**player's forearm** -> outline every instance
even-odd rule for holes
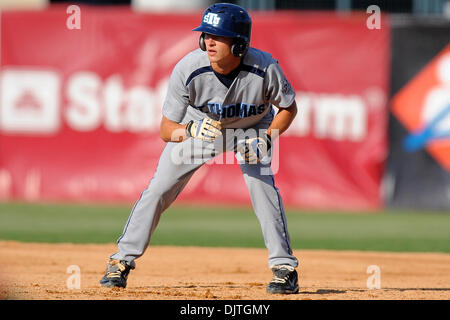
[[[297,113],[297,106],[295,100],[292,105],[287,108],[280,108],[278,112],[275,116],[271,124],[267,130],[267,134],[269,134],[273,140],[275,139],[289,128]]]
[[[161,121],[160,130],[160,136],[163,141],[168,142],[180,142],[186,139],[187,139],[186,128],[186,124],[180,124],[173,121],[163,116]]]

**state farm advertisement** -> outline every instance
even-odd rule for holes
[[[53,6],[43,11],[2,11],[1,16],[0,128],[0,200],[133,203],[150,182],[165,143],[158,137],[162,104],[166,95],[168,79],[175,64],[187,53],[197,48],[199,33],[190,31],[200,23],[202,12],[176,15],[137,13],[125,8],[81,7],[79,28],[68,28],[66,6]],[[251,46],[271,53],[278,61],[297,94],[298,114],[291,127],[276,143],[277,154],[272,164],[276,185],[280,190],[285,206],[309,209],[375,209],[381,207],[380,185],[387,151],[387,105],[389,66],[389,26],[385,22],[379,31],[366,28],[366,16],[362,13],[340,18],[333,13],[278,12],[269,14],[251,12],[253,23]],[[177,203],[250,204],[250,198],[238,164],[208,163],[197,171],[178,198]]]

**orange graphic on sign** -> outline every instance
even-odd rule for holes
[[[440,165],[450,172],[450,45],[448,45],[418,74],[393,97],[391,105],[392,112],[410,133],[405,139],[403,145],[406,150],[412,152],[425,148]]]

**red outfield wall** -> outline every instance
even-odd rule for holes
[[[164,144],[159,137],[159,121],[168,78],[175,63],[188,52],[197,48],[199,33],[190,31],[199,24],[201,14],[167,15],[136,13],[126,8],[81,7],[81,29],[68,30],[66,23],[68,16],[65,6],[55,6],[43,11],[1,12],[0,129],[0,198],[36,201],[134,202],[151,178]],[[252,46],[273,53],[297,93],[299,112],[292,126],[279,140],[279,155],[273,163],[276,183],[281,192],[285,205],[299,208],[376,209],[383,206],[380,189],[387,151],[387,102],[389,82],[390,25],[383,20],[381,30],[368,30],[365,13],[340,16],[330,13],[277,12],[268,14],[251,12],[253,19]],[[207,164],[196,173],[179,198],[178,202],[250,204],[249,196],[238,165]]]

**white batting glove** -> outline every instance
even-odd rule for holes
[[[246,163],[253,164],[260,163],[263,159],[269,155],[272,143],[271,142],[271,137],[266,133],[262,136],[252,138],[248,138],[243,141],[237,145],[236,150],[242,157]]]
[[[214,139],[222,134],[221,129],[221,123],[212,119],[208,118],[203,119],[198,121],[191,120],[187,125],[186,132],[189,137],[197,138],[206,141],[210,142],[215,140]]]

